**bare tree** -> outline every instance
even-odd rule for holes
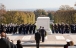
[[[0,24],[4,22],[5,18],[3,15],[6,13],[5,6],[4,5],[0,3]]]
[[[5,7],[4,5],[0,3],[0,16],[6,12]]]
[[[62,11],[65,10],[63,11],[68,10],[74,10],[74,8],[69,6],[70,5],[61,5],[59,9],[60,10]]]

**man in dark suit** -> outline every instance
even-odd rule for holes
[[[43,26],[42,29],[39,31],[41,35],[42,41],[43,42],[44,42],[46,34],[46,32]]]
[[[6,37],[6,35],[3,31],[1,34],[0,44],[0,48],[11,48],[10,43],[8,40],[9,39],[4,38]]]
[[[36,46],[38,48],[39,48],[39,45],[41,37],[38,29],[37,32],[35,34]]]

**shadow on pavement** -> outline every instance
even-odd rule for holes
[[[28,41],[22,41],[23,43],[21,44],[28,44],[35,43],[35,40],[30,40]]]

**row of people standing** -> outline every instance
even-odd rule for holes
[[[54,24],[51,25],[52,33],[63,33],[61,34],[66,33],[76,33],[76,25],[74,24],[70,24],[72,25],[62,23],[60,24],[61,23],[57,24],[58,23]]]
[[[24,24],[26,25],[23,24],[21,25],[20,25],[18,29],[20,35],[23,31],[23,34],[35,34],[36,26],[35,24]]]
[[[0,25],[0,31],[1,33],[4,29],[6,32],[7,33],[12,33],[15,34],[16,33],[23,34],[21,33],[26,34],[32,34],[33,33],[34,34],[36,29],[36,25],[34,24],[23,24],[19,25],[13,24],[15,25],[11,24],[9,25],[5,24],[7,25]]]

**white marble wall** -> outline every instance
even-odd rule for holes
[[[45,30],[46,30],[48,34],[52,34],[50,27],[50,18],[48,17],[38,17],[36,22],[37,28],[38,30],[40,26],[43,26]]]

